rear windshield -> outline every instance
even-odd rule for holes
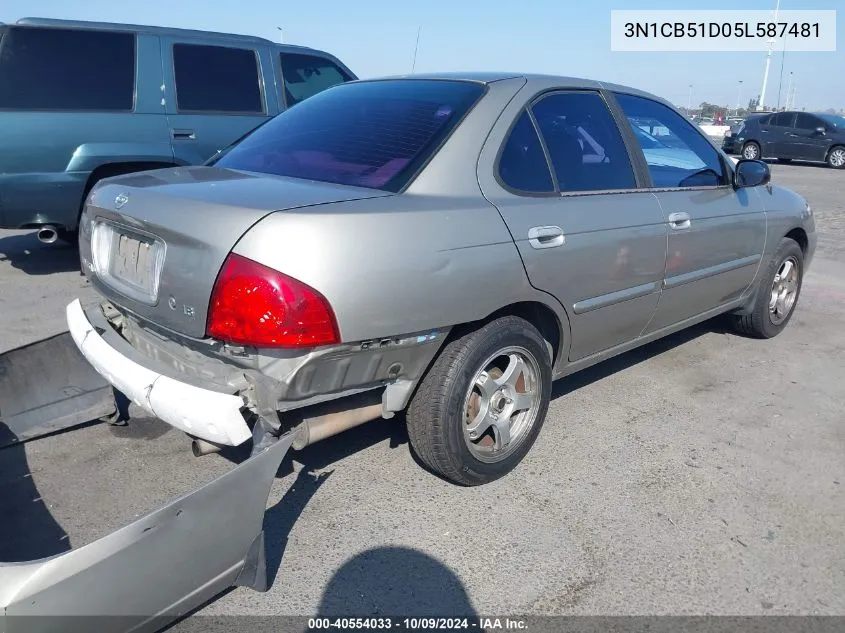
[[[406,79],[341,84],[319,93],[290,108],[256,130],[226,152],[214,164],[220,167],[386,190],[395,192],[403,188],[483,94],[484,88],[481,84],[459,81]]]

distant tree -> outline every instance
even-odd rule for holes
[[[833,108],[829,108],[825,110],[825,113],[831,114],[835,114],[837,113],[835,109]]]
[[[759,103],[759,97],[753,97],[749,100],[748,107],[748,111],[755,111]]]

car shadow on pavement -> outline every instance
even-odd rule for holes
[[[690,327],[609,359],[570,375],[555,382],[552,391],[552,399],[558,398],[652,358],[658,356],[708,333],[719,333],[726,334],[731,332],[723,315]]]
[[[31,561],[64,553],[72,548],[69,537],[52,515],[39,493],[37,486],[29,469],[24,444],[12,444],[0,449],[0,563]],[[7,426],[0,422],[0,444],[10,442],[14,436]]]
[[[11,266],[31,275],[45,275],[63,272],[80,271],[79,252],[77,246],[58,241],[52,244],[43,244],[37,240],[36,232],[14,235],[0,238],[0,262],[9,262]]]

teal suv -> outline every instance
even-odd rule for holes
[[[27,18],[12,25],[0,25],[0,228],[38,229],[41,241],[75,240],[81,209],[88,192],[95,183],[111,176],[163,167],[200,164],[271,117],[327,87],[357,78],[345,65],[328,53],[308,48],[278,44],[257,37],[155,27]]]

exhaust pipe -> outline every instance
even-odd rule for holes
[[[191,445],[192,452],[195,457],[199,457],[218,452],[223,448],[221,445],[204,440],[200,438],[193,438]]]
[[[300,450],[314,443],[383,416],[383,410],[380,391],[373,390],[360,395],[308,407],[300,412],[293,411],[294,416],[299,412],[301,423],[291,446],[296,450]]]
[[[58,238],[58,231],[55,226],[49,225],[45,225],[38,230],[37,235],[38,240],[45,244],[51,244],[55,242]]]

